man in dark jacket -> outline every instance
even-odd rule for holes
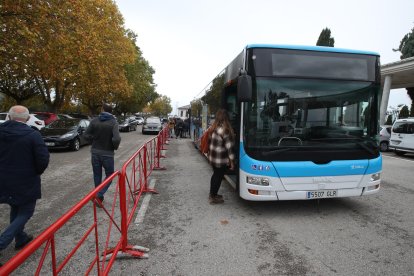
[[[15,238],[15,249],[21,249],[34,238],[24,232],[25,225],[34,213],[36,204],[36,200],[41,198],[41,175],[47,167],[49,162],[49,152],[39,132],[29,127],[26,122],[29,118],[29,112],[25,106],[13,106],[9,112],[9,120],[0,125],[0,203],[5,203],[11,206],[10,219],[10,224],[3,232],[0,237],[0,250],[5,249]]]
[[[86,138],[92,140],[91,153],[91,160],[93,171],[94,181],[95,187],[102,183],[102,169],[104,167],[106,178],[110,176],[114,171],[114,150],[118,149],[121,139],[119,132],[119,127],[117,122],[112,114],[112,106],[108,104],[103,104],[102,111],[99,116],[99,117],[92,120],[86,132]],[[98,202],[98,206],[100,208],[104,199],[104,195],[110,185],[110,183],[100,190],[97,196]]]

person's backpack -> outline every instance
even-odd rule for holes
[[[206,154],[209,152],[209,142],[211,129],[209,127],[203,134],[200,139],[200,149],[201,153]]]

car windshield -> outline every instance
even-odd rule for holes
[[[48,125],[46,128],[53,129],[73,129],[79,124],[80,120],[72,119],[60,119],[58,120],[57,120]]]
[[[41,120],[45,120],[49,118],[49,117],[51,117],[46,114],[35,114],[35,118],[36,117]]]
[[[0,120],[5,120],[7,115],[7,113],[4,113],[0,114]]]
[[[269,156],[273,160],[286,160],[287,157],[279,153],[287,151],[293,151],[297,154],[288,154],[295,160],[309,160],[309,156],[318,152],[344,152],[355,151],[363,152],[369,155],[375,155],[378,145],[376,138],[378,131],[377,121],[379,88],[369,82],[358,81],[315,80],[305,79],[283,78],[279,79],[271,78],[257,78],[256,89],[253,101],[245,105],[244,138],[246,150],[252,153]]]
[[[146,122],[148,123],[155,124],[160,124],[160,119],[156,118],[147,118]]]

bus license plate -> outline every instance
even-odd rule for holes
[[[328,198],[337,197],[338,193],[337,190],[320,190],[318,191],[311,191],[307,192],[307,199],[325,198]]]

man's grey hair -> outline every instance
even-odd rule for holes
[[[9,111],[9,116],[10,120],[25,122],[28,120],[29,116],[29,110],[25,107],[20,105],[16,105],[16,106],[11,107]]]

